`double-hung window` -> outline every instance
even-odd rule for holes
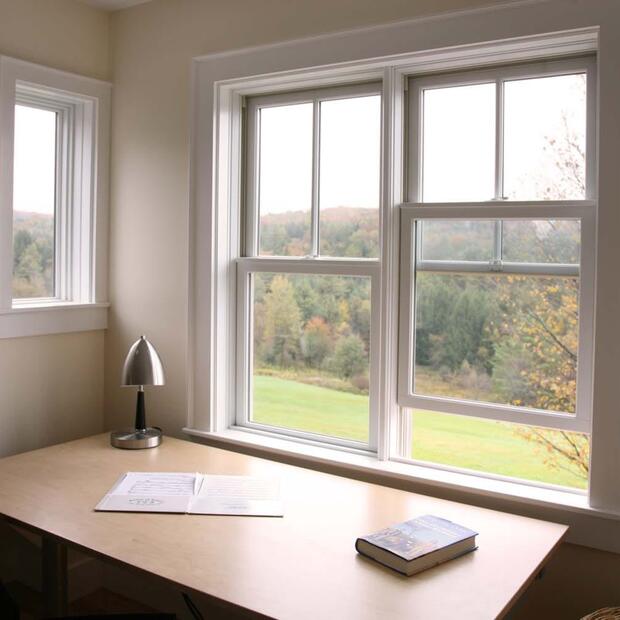
[[[594,62],[590,57],[409,79],[409,202],[401,210],[401,277],[399,379],[399,405],[408,440],[403,457],[579,487],[587,481],[591,403],[595,221],[594,152]],[[546,456],[537,458],[531,446],[537,446]]]
[[[241,257],[237,259],[237,425],[348,446],[376,449],[377,419],[376,385],[379,288],[381,141],[381,84],[372,83],[247,98],[246,105],[246,193]]]
[[[587,483],[591,402],[595,220],[594,153],[594,58],[577,58],[406,78],[408,104],[403,106],[407,201],[399,206],[400,282],[391,287],[384,282],[382,266],[395,251],[381,221],[382,90],[378,82],[246,97],[244,109],[244,211],[239,221],[241,254],[236,260],[236,356],[235,425],[249,429],[379,452],[379,436],[393,432],[385,458],[414,461],[579,488]],[[384,367],[379,367],[383,307],[399,310],[397,346]],[[381,401],[380,386],[388,366],[397,370],[397,393]]]
[[[469,58],[461,48],[365,61],[351,68],[345,63],[272,74],[257,60],[256,77],[214,80],[216,60],[205,62],[196,110],[214,110],[198,117],[197,162],[214,162],[213,176],[197,177],[195,305],[194,342],[211,342],[208,353],[196,348],[190,433],[307,455],[394,473],[514,489],[500,482],[472,482],[471,474],[559,487],[582,494],[590,478],[590,437],[592,433],[596,235],[598,205],[596,41],[548,34],[545,50],[524,39],[485,45]],[[336,455],[325,447],[349,453]]]

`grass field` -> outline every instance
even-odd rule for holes
[[[417,459],[531,480],[581,488],[585,488],[585,481],[567,471],[552,469],[544,464],[544,455],[540,447],[517,434],[511,424],[417,410],[413,413],[413,427],[412,456]],[[367,440],[368,414],[368,397],[269,376],[254,376],[254,421],[267,424],[363,441]]]

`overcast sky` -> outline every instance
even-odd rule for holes
[[[428,89],[424,96],[424,201],[487,200],[494,198],[495,156],[495,83],[458,87]],[[557,174],[555,163],[558,157],[549,140],[566,136],[563,118],[583,143],[585,139],[585,81],[582,76],[569,75],[507,82],[505,88],[505,194],[522,199],[537,199],[541,181]],[[324,209],[339,206],[377,208],[379,199],[380,123],[380,98],[373,96],[321,103],[321,129],[320,206]],[[261,112],[260,174],[260,215],[311,209],[312,183],[312,103],[264,108]]]
[[[493,198],[495,133],[495,87],[492,83],[472,86],[426,90],[424,110],[424,200],[485,200]],[[585,133],[585,82],[581,76],[557,77],[509,82],[506,86],[505,147],[506,193],[518,193],[522,199],[536,199],[534,179],[553,175],[555,156],[549,146],[549,137],[564,134],[563,117],[583,140]],[[320,160],[320,204],[323,209],[340,206],[377,208],[379,203],[380,169],[380,96],[367,96],[321,103]],[[261,112],[260,174],[260,215],[310,209],[312,186],[312,103],[264,108]],[[54,112],[18,105],[15,118],[14,210],[54,214],[56,117]]]

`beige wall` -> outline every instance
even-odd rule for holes
[[[103,372],[104,332],[88,332],[63,335],[0,340],[0,456],[34,448],[100,431],[103,425]],[[0,0],[0,54],[14,57],[98,78],[109,78],[109,15],[71,0]]]
[[[102,430],[103,368],[104,331],[96,331],[38,337],[30,337],[0,340],[0,455],[6,455],[89,435]]]
[[[110,79],[109,36],[109,14],[72,0],[0,0],[0,54],[6,55],[64,70],[102,79]]]

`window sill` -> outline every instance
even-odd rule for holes
[[[10,309],[0,310],[0,339],[56,334],[107,329],[107,319],[108,303],[99,303],[85,304],[53,300],[53,301],[21,302]]]
[[[571,526],[568,541],[620,554],[620,514],[590,507],[586,494],[545,487],[540,487],[415,464],[393,461],[379,461],[373,456],[260,434],[237,427],[215,433],[189,428],[182,429],[185,433],[210,445],[226,449],[250,450],[259,457],[285,461],[299,466],[320,469],[329,473],[363,479],[367,481],[494,509],[518,513],[537,518],[564,522]]]

